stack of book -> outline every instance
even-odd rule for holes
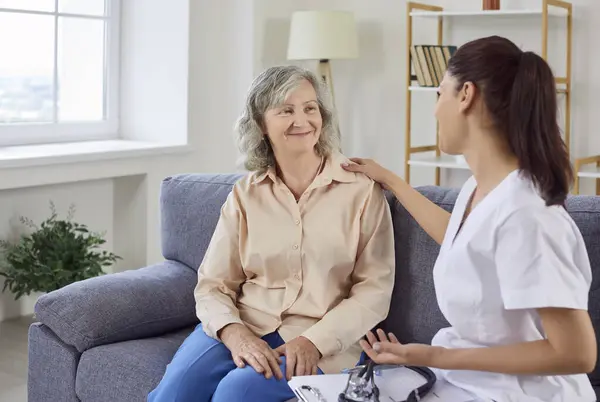
[[[415,45],[411,47],[411,54],[412,66],[419,86],[428,87],[438,87],[443,78],[448,65],[449,60],[457,49],[457,46],[427,45]]]

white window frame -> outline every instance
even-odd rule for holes
[[[58,80],[58,53],[58,18],[64,16],[107,21],[105,33],[105,58],[104,73],[106,89],[104,99],[106,114],[104,121],[88,122],[56,122],[56,109],[55,110],[55,121],[51,123],[18,123],[0,124],[0,146],[12,146],[96,140],[107,140],[119,138],[119,74],[120,62],[119,58],[120,50],[120,0],[106,0],[105,16],[96,16],[58,12],[58,0],[55,0],[54,12],[35,11],[22,9],[0,8],[0,12],[33,14],[54,16],[55,21],[54,32],[54,89]],[[57,94],[55,90],[54,97],[55,106],[57,99]]]

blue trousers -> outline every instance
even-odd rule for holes
[[[148,402],[271,402],[283,402],[295,397],[285,378],[278,380],[273,377],[267,380],[263,374],[259,374],[249,365],[243,368],[238,368],[233,361],[231,354],[224,344],[206,335],[200,323],[193,332],[187,337],[174,356],[158,386],[148,395]],[[278,333],[274,332],[263,337],[270,347],[274,349],[285,343]],[[281,369],[285,377],[285,359],[283,355]]]

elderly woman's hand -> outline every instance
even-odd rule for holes
[[[291,380],[292,376],[316,375],[318,370],[318,363],[321,357],[320,352],[312,342],[303,336],[300,336],[274,350],[286,356],[286,379]]]
[[[264,374],[267,379],[271,378],[273,375],[279,380],[283,379],[283,375],[280,368],[281,360],[278,353],[269,346],[266,342],[255,335],[246,327],[240,324],[231,324],[222,329],[221,338],[226,347],[230,350],[233,359],[235,363],[239,368],[243,368],[248,363],[256,372]]]

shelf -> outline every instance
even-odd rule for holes
[[[435,11],[412,11],[410,14],[411,17],[461,17],[492,16],[496,16],[500,17],[505,16],[543,16],[543,9],[502,9],[500,10],[459,10],[451,11],[453,10]],[[548,11],[549,16],[563,17],[567,16],[567,11],[561,8],[551,7]]]
[[[417,85],[413,85],[408,87],[409,91],[414,92],[432,92],[436,93],[439,89],[439,87],[422,87]],[[560,94],[564,94],[568,91],[564,88],[557,88],[556,92]]]
[[[576,173],[579,177],[600,179],[600,167],[592,166],[585,166],[587,167],[582,167],[580,171]]]
[[[411,91],[418,91],[433,92],[437,92],[439,88],[440,87],[423,87],[416,85],[418,86],[410,86],[409,89]]]
[[[449,155],[445,155],[437,156],[413,154],[409,159],[408,164],[412,166],[431,167],[435,167],[457,169],[469,169],[469,167],[465,161],[461,158],[455,156]]]

